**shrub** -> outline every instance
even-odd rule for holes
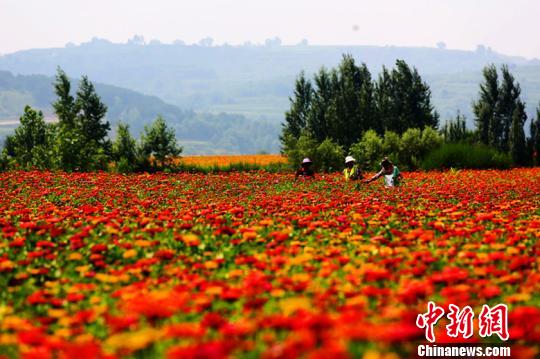
[[[317,147],[316,154],[314,161],[317,169],[326,172],[330,172],[343,169],[344,153],[343,148],[336,143],[331,140],[332,139],[327,138]]]
[[[493,168],[502,169],[511,167],[511,159],[508,155],[483,145],[474,145],[463,143],[447,143],[431,151],[423,160],[420,167],[425,170],[456,168],[484,169]]]
[[[378,164],[384,155],[383,139],[373,130],[368,130],[363,135],[360,141],[352,145],[350,149],[351,155],[355,157],[361,167],[371,170],[375,170],[378,166]]]
[[[166,167],[170,165],[169,161],[179,156],[182,151],[182,147],[177,144],[174,128],[168,127],[162,117],[158,117],[150,126],[145,126],[144,131],[141,137],[141,154],[147,159],[151,157],[155,160],[156,167]]]
[[[307,132],[303,132],[297,140],[288,134],[284,136],[283,141],[285,145],[284,152],[287,156],[290,165],[294,168],[300,165],[302,159],[308,157],[313,161],[313,170],[318,171],[329,172],[342,169],[344,156],[343,148],[329,138],[325,139],[322,143],[318,144],[316,140]]]

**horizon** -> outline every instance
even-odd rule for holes
[[[287,43],[283,42],[280,37],[276,36],[266,39],[261,42],[246,41],[239,43],[231,43],[227,42],[219,43],[213,41],[214,39],[208,36],[191,43],[185,42],[181,44],[173,42],[168,42],[157,39],[148,39],[139,34],[135,34],[124,41],[115,41],[105,38],[94,36],[89,39],[78,42],[69,42],[61,46],[24,48],[13,52],[5,53],[0,52],[0,56],[4,56],[22,52],[36,50],[59,49],[84,46],[95,41],[103,41],[115,45],[155,46],[196,46],[213,48],[224,47],[262,47],[269,46],[292,47],[298,46],[317,47],[368,47],[391,48],[404,48],[427,49],[462,52],[476,52],[480,46],[484,46],[486,50],[500,55],[523,58],[530,61],[535,60],[540,60],[540,56],[536,57],[528,57],[517,54],[509,53],[505,53],[491,47],[480,44],[475,48],[466,49],[460,48],[451,48],[444,45],[442,48],[439,44],[431,45],[400,45],[386,44],[382,45],[372,44],[339,44],[341,43],[330,44],[311,43],[308,38],[302,40],[307,42]],[[129,43],[137,37],[145,43],[133,44]],[[213,43],[202,45],[200,41],[211,39]],[[280,43],[269,45],[264,42],[269,41],[275,41],[276,39]]]
[[[280,38],[284,45],[296,45],[306,38],[313,46],[381,46],[436,48],[440,45],[450,50],[474,51],[480,44],[498,53],[530,59],[540,58],[540,44],[528,41],[536,32],[535,15],[540,13],[540,3],[518,0],[509,5],[505,0],[451,1],[410,0],[405,3],[398,0],[368,1],[339,0],[330,5],[326,3],[300,0],[292,4],[282,0],[254,4],[246,0],[238,0],[225,4],[216,0],[202,0],[196,3],[180,4],[171,0],[158,0],[151,4],[141,0],[118,0],[113,3],[97,0],[91,3],[82,3],[65,0],[52,0],[46,3],[36,0],[0,0],[4,9],[0,15],[0,54],[5,55],[30,49],[61,48],[69,43],[80,44],[95,38],[103,38],[115,43],[124,43],[135,34],[140,34],[149,42],[155,38],[167,45],[178,39],[193,44],[206,37],[213,38],[216,44],[238,46],[248,42],[263,44],[266,39]]]

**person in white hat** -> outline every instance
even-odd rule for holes
[[[296,178],[300,177],[305,178],[313,178],[314,176],[314,172],[311,167],[312,165],[312,161],[308,158],[307,157],[303,159],[301,166],[296,172]]]
[[[400,172],[397,166],[392,163],[387,157],[383,157],[385,158],[381,161],[381,170],[371,178],[365,181],[367,183],[371,182],[379,178],[384,176],[385,187],[394,187],[400,184],[400,182],[403,177]]]
[[[343,171],[345,181],[358,180],[362,179],[362,173],[359,166],[356,162],[355,158],[352,156],[347,156],[345,159],[345,168]]]

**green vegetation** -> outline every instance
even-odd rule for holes
[[[440,147],[429,153],[422,161],[421,168],[425,170],[441,170],[453,168],[488,169],[505,169],[511,166],[512,160],[509,156],[485,145],[461,143],[445,143]]]
[[[475,133],[467,129],[465,117],[458,112],[456,119],[448,121],[437,133],[438,115],[431,103],[431,91],[416,69],[410,67],[403,61],[397,60],[395,68],[389,71],[385,67],[374,82],[365,64],[357,66],[351,56],[345,56],[338,68],[329,71],[323,68],[314,76],[313,84],[302,72],[296,80],[294,95],[290,100],[290,109],[286,113],[281,138],[283,150],[293,165],[299,163],[302,157],[311,157],[319,170],[329,170],[341,167],[339,157],[346,153],[353,154],[364,168],[375,170],[382,157],[387,156],[405,169],[413,169],[434,164],[444,167],[474,167],[474,160],[478,160],[478,167],[505,167],[510,162],[515,165],[526,165],[538,162],[538,120],[531,119],[531,137],[527,139],[524,129],[527,118],[525,103],[521,98],[521,88],[506,65],[501,66],[502,79],[499,84],[497,68],[493,65],[484,68],[484,82],[480,84],[479,98],[473,105],[476,127]],[[469,145],[474,157],[459,161],[459,156]],[[324,143],[325,152],[333,155],[322,156],[318,147]],[[440,148],[443,143],[461,145]],[[421,160],[427,156],[431,159],[424,164]]]
[[[343,153],[351,153],[358,157],[361,164],[372,170],[388,150],[396,155],[407,168],[416,168],[419,160],[427,151],[437,146],[442,141],[435,129],[438,124],[438,115],[431,104],[429,87],[422,80],[417,70],[409,67],[404,61],[397,60],[395,68],[390,71],[384,68],[377,81],[372,81],[370,73],[365,64],[357,66],[351,56],[346,55],[337,69],[327,70],[323,68],[314,77],[313,84],[301,73],[296,82],[294,97],[290,99],[291,107],[286,114],[281,139],[284,151],[293,165],[305,156],[312,158],[316,168],[327,170],[342,167]],[[383,145],[383,133],[388,142]]]
[[[46,124],[42,113],[26,105],[24,114],[20,119],[21,124],[15,131],[15,135],[7,137],[1,157],[0,164],[2,168],[14,167],[26,169],[35,168],[59,169],[67,171],[87,171],[107,169],[112,160],[115,164],[115,169],[124,172],[138,170],[160,170],[171,167],[170,159],[176,159],[183,150],[177,144],[174,130],[168,127],[160,116],[149,126],[145,126],[145,131],[138,143],[132,138],[127,125],[120,125],[117,137],[113,144],[107,137],[111,126],[105,119],[107,108],[96,92],[93,84],[85,77],[81,79],[75,98],[72,94],[71,83],[64,71],[58,69],[54,89],[57,97],[53,105],[59,123]]]
[[[262,120],[255,121],[240,115],[221,113],[203,113],[185,110],[166,103],[156,97],[143,95],[139,93],[110,85],[95,84],[95,91],[100,94],[101,100],[107,107],[106,119],[114,127],[119,123],[127,124],[135,135],[142,134],[145,126],[159,115],[174,129],[177,136],[185,146],[185,153],[225,153],[236,154],[262,151],[277,152],[279,148],[279,123]],[[22,109],[27,105],[43,112],[46,122],[58,120],[51,105],[57,98],[52,85],[55,79],[41,75],[15,76],[8,72],[0,71],[0,146],[6,136],[12,133],[17,124],[15,119],[20,117]],[[79,86],[79,81],[70,80],[74,86]]]

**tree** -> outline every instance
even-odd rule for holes
[[[475,121],[479,134],[480,143],[488,144],[498,138],[499,134],[499,128],[498,117],[495,116],[499,97],[499,87],[497,70],[494,64],[484,68],[483,71],[484,82],[480,84],[480,89],[479,93],[480,97],[477,101],[473,103],[473,112],[475,115]]]
[[[322,67],[321,70],[315,75],[314,80],[316,88],[313,92],[311,103],[311,109],[308,113],[307,120],[307,127],[309,131],[318,142],[322,142],[329,134],[329,109],[331,105],[333,94],[333,88],[331,78],[331,74]]]
[[[14,156],[17,163],[24,168],[34,167],[45,168],[49,167],[51,157],[49,153],[50,149],[50,137],[48,127],[45,122],[41,111],[37,111],[26,105],[23,116],[19,119],[21,124],[15,131],[14,136],[10,138],[10,147],[13,147],[8,151]]]
[[[158,167],[167,165],[170,160],[180,155],[182,151],[182,147],[177,144],[175,133],[174,129],[167,126],[167,125],[161,116],[160,116],[149,126],[145,126],[144,131],[141,137],[141,154],[147,159],[153,158]]]
[[[313,90],[310,81],[306,80],[304,73],[301,72],[295,83],[294,97],[289,99],[291,106],[290,110],[285,113],[285,123],[283,126],[283,133],[289,134],[295,138],[299,137],[303,129],[306,128],[311,102]]]
[[[540,165],[540,105],[538,105],[536,113],[536,120],[532,119],[530,124],[531,144],[531,149],[533,161],[533,165],[538,166]]]
[[[117,135],[115,140],[112,146],[113,157],[117,163],[120,172],[128,172],[135,169],[137,166],[137,148],[135,139],[131,135],[129,131],[129,125],[125,124],[119,123],[117,129]]]
[[[70,171],[76,170],[82,171],[106,168],[108,161],[110,143],[105,139],[110,126],[107,122],[102,122],[107,109],[96,93],[93,84],[85,77],[81,78],[76,99],[70,94],[71,83],[64,71],[59,68],[56,80],[55,87],[57,98],[53,105],[59,120],[55,133],[55,143],[54,147],[56,167]]]
[[[529,157],[527,153],[527,149],[525,135],[523,127],[527,117],[525,110],[525,106],[523,102],[519,101],[516,106],[513,113],[512,120],[509,142],[510,154],[514,163],[518,164],[523,165],[527,164]]]
[[[395,68],[389,73],[384,67],[379,77],[376,87],[377,113],[381,120],[381,129],[394,131],[401,134],[407,129],[412,127],[421,128],[429,126],[437,129],[439,117],[431,102],[431,91],[428,85],[423,81],[416,68],[411,69],[405,61],[397,59]]]
[[[106,138],[107,134],[110,129],[110,124],[106,121],[104,119],[107,112],[107,107],[101,100],[99,96],[95,91],[94,85],[90,82],[86,76],[83,76],[80,82],[75,103],[78,112],[77,117],[77,125],[80,126],[81,131],[86,141],[92,141],[102,147],[106,146]]]
[[[502,65],[501,70],[502,78],[499,91],[499,96],[496,111],[498,119],[496,120],[497,130],[499,132],[493,135],[493,141],[492,145],[506,153],[509,149],[509,138],[515,110],[520,106],[520,98],[521,90],[519,84],[515,82],[513,75],[509,71],[507,65]],[[495,139],[496,135],[498,138]]]
[[[71,88],[71,83],[65,72],[60,67],[57,70],[56,80],[54,84],[54,88],[57,99],[53,104],[54,111],[58,118],[60,126],[64,126],[68,128],[73,128],[75,125],[75,121],[78,110],[76,106],[74,97],[70,94]]]
[[[356,66],[354,59],[351,55],[344,55],[338,69],[339,74],[338,83],[335,89],[336,105],[338,107],[337,116],[333,119],[332,123],[334,139],[341,145],[347,148],[357,141],[363,132],[374,127],[373,117],[375,112],[374,110],[373,91],[371,75],[366,65]]]
[[[445,142],[450,143],[464,142],[469,136],[469,132],[467,131],[466,124],[466,118],[458,111],[455,119],[447,121],[441,130],[441,132],[444,138]]]

